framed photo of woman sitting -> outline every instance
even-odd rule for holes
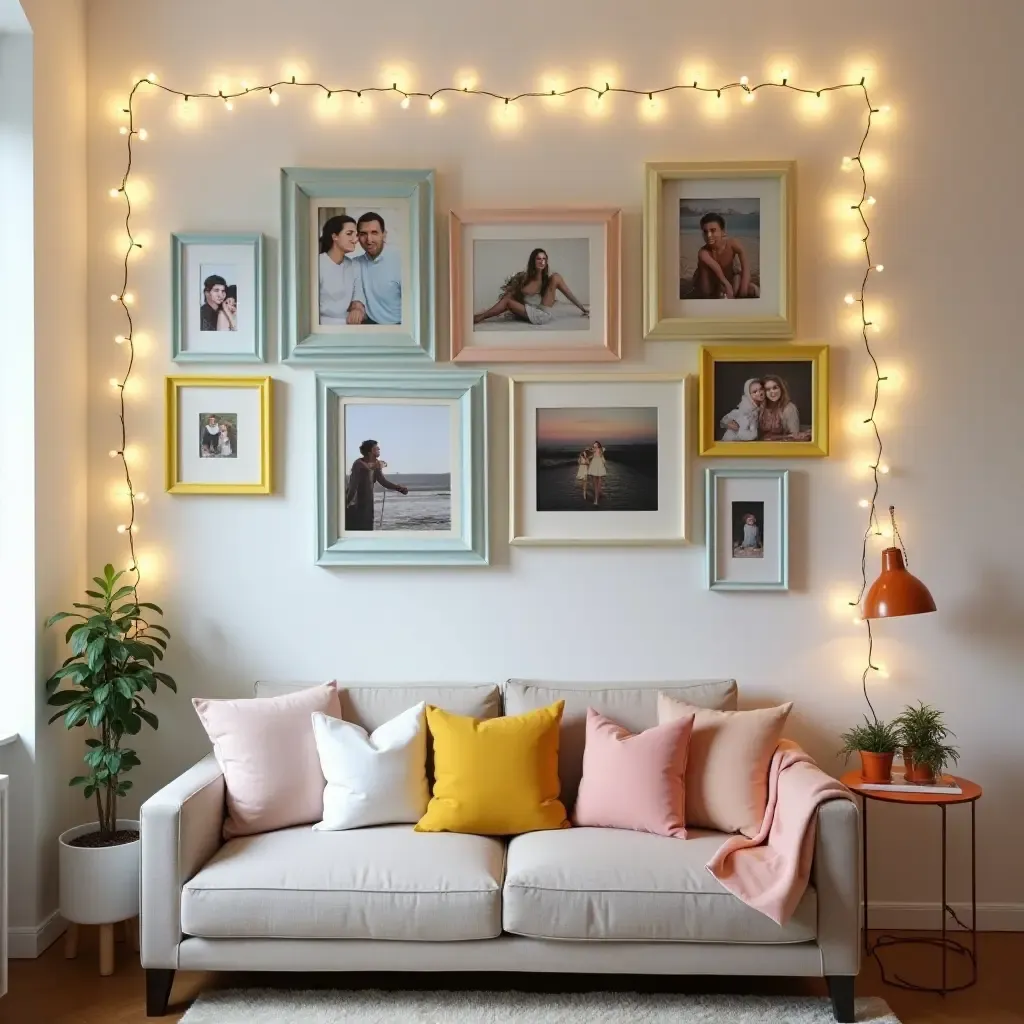
[[[774,346],[749,346],[702,347],[700,357],[699,454],[709,456],[757,457],[826,456],[829,452],[829,402],[828,347],[824,345]]]

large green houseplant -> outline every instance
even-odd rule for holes
[[[149,621],[146,613],[164,614],[157,605],[138,601],[134,586],[120,582],[125,575],[107,564],[102,577],[93,578],[98,589],[85,591],[91,602],[72,605],[79,611],[55,613],[47,622],[47,628],[68,618],[77,620],[69,626],[65,637],[72,654],[46,683],[47,704],[62,709],[50,718],[50,723],[62,718],[66,729],[90,727],[98,733],[86,739],[85,762],[89,772],[72,778],[69,785],[82,787],[86,799],[95,798],[99,836],[75,845],[116,845],[136,837],[117,837],[117,804],[133,785],[123,776],[141,763],[135,751],[122,745],[125,737],[137,735],[145,724],[156,730],[158,717],[144,707],[147,693],[155,693],[161,683],[176,692],[174,678],[155,669],[162,659],[171,633],[163,626]]]

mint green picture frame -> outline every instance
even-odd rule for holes
[[[287,167],[281,170],[281,335],[282,357],[285,363],[330,362],[340,360],[434,360],[436,350],[435,327],[435,272],[434,175],[433,170],[353,170]],[[315,332],[311,296],[311,276],[316,270],[313,258],[316,239],[312,238],[310,226],[312,208],[317,199],[342,197],[364,200],[404,199],[410,202],[408,233],[410,256],[410,324],[396,325],[394,331],[358,331],[335,334]]]
[[[266,319],[266,277],[264,236],[258,233],[171,233],[172,361],[179,363],[262,363],[267,361]],[[182,263],[185,248],[191,245],[226,246],[244,246],[254,248],[254,344],[252,349],[240,352],[224,351],[191,352],[184,347],[183,340],[186,327],[183,316],[183,297],[187,283],[183,280]]]
[[[316,373],[316,565],[327,566],[483,566],[489,563],[487,372],[466,370],[406,371],[395,369]],[[459,468],[460,490],[452,499],[458,502],[460,528],[456,536],[444,537],[406,533],[389,536],[387,531],[368,534],[345,533],[342,488],[346,466],[345,453],[340,450],[339,437],[345,400],[354,398],[396,400],[450,399],[458,404],[460,419],[456,461]]]
[[[706,529],[706,585],[709,590],[722,591],[789,591],[789,470],[768,468],[706,468],[705,473]],[[775,485],[773,493],[779,509],[778,521],[779,527],[773,539],[779,550],[779,573],[777,579],[761,581],[722,580],[718,574],[718,539],[717,534],[719,491],[718,482],[730,479],[758,479]]]

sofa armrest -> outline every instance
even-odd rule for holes
[[[181,896],[183,884],[208,861],[221,845],[224,815],[225,783],[220,767],[212,753],[146,800],[141,809],[141,883],[140,940],[142,965],[147,968],[178,968],[178,948],[181,938]]]
[[[861,947],[860,858],[860,819],[858,807],[853,800],[835,799],[824,803],[818,808],[812,878],[817,893],[818,915],[817,939],[821,951],[824,976],[855,975],[859,972]]]

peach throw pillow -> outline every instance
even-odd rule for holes
[[[680,715],[671,722],[634,734],[590,707],[587,712],[583,771],[572,822],[578,826],[620,828],[685,839],[684,784],[689,739],[694,720],[693,714]]]
[[[193,705],[214,747],[214,753],[225,777],[227,815],[222,832],[225,840],[322,820],[325,781],[320,765],[312,724],[312,713],[319,712],[335,718],[342,718],[336,683],[332,682],[271,698],[252,698],[233,700],[193,698]]]
[[[690,715],[694,718],[685,775],[687,826],[754,836],[760,827],[766,810],[769,766],[792,706],[791,702],[774,708],[739,711],[719,711],[699,708],[658,693],[658,722],[664,724]]]

